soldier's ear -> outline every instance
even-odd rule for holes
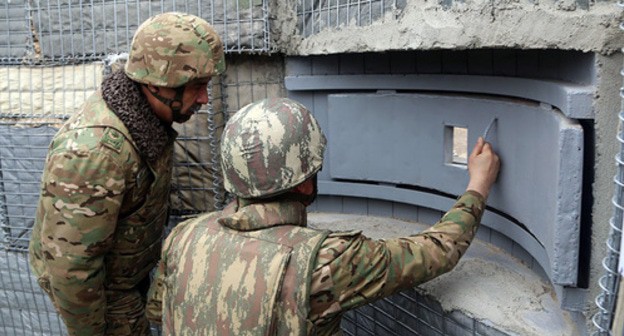
[[[154,94],[159,92],[159,87],[149,84],[145,84],[144,86],[146,87],[149,92],[154,93]]]
[[[308,178],[308,179],[293,188],[293,191],[304,195],[311,195],[314,191],[314,183],[313,178]]]

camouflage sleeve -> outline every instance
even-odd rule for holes
[[[168,257],[170,256],[171,248],[180,242],[176,238],[189,227],[192,226],[193,220],[191,219],[178,224],[172,230],[165,240],[162,247],[161,258],[157,267],[147,295],[146,314],[148,320],[153,323],[160,325],[162,324],[163,312],[162,308],[163,302],[163,298],[166,294],[165,278],[167,275],[167,267],[172,266],[168,264]]]
[[[399,291],[427,281],[449,271],[455,266],[470,244],[477,230],[485,205],[485,199],[477,192],[467,191],[437,224],[416,235],[379,241],[370,239],[358,233],[343,234],[337,233],[331,234],[324,242],[318,254],[311,285],[311,318],[317,325],[330,322],[343,312],[361,306]]]
[[[103,285],[105,278],[104,255],[110,248],[113,241],[117,219],[125,188],[124,172],[115,159],[100,151],[64,151],[55,153],[51,152],[45,168],[39,207],[42,213],[41,252],[47,267],[53,297],[70,335],[99,335],[105,332],[106,299]]]
[[[166,265],[165,255],[163,252],[163,257],[159,262],[157,267],[147,295],[146,316],[149,321],[158,325],[162,325],[162,304],[164,292],[164,281]],[[163,251],[169,248],[170,243],[168,239],[163,246]]]
[[[165,240],[162,247],[161,258],[158,264],[147,295],[146,312],[147,319],[152,323],[160,325],[162,324],[163,313],[162,308],[165,285],[164,279],[166,275],[167,263],[167,256],[172,244],[171,242],[174,236],[176,236],[183,226],[181,222],[178,226],[174,227],[172,231]]]

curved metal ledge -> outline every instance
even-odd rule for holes
[[[319,195],[361,197],[403,203],[434,209],[444,212],[448,211],[455,202],[455,198],[429,192],[406,189],[383,185],[374,185],[366,183],[342,182],[318,180]],[[482,218],[482,224],[503,234],[511,239],[521,246],[533,256],[544,270],[549,277],[552,278],[552,272],[550,259],[543,245],[529,232],[511,220],[507,216],[503,216],[496,212],[486,210]]]
[[[548,104],[556,107],[563,112],[566,117],[577,119],[594,119],[592,104],[594,86],[578,85],[566,82],[495,76],[441,75],[297,75],[285,77],[285,85],[288,91],[307,91],[330,90],[334,91],[371,90],[417,90],[471,93],[496,95],[521,98]]]

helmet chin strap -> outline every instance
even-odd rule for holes
[[[161,102],[169,107],[172,111],[173,118],[174,120],[181,115],[181,111],[183,106],[183,100],[182,102],[183,94],[186,86],[181,86],[175,89],[175,97],[172,99],[164,97],[158,94],[158,88],[153,86],[147,85],[148,90],[150,94]]]

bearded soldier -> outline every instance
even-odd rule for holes
[[[148,317],[156,323],[162,320],[164,335],[327,335],[339,333],[340,318],[344,312],[377,300],[436,277],[452,269],[469,246],[479,225],[489,191],[498,174],[500,159],[480,137],[470,156],[468,166],[470,177],[467,190],[437,224],[416,235],[381,241],[372,240],[357,232],[334,232],[314,230],[306,227],[306,208],[316,197],[316,174],[321,168],[326,140],[317,122],[303,105],[286,98],[259,101],[244,107],[229,120],[222,136],[221,155],[225,188],[237,198],[222,211],[205,214],[179,224],[165,240],[161,261],[148,296]]]
[[[30,245],[30,265],[44,291],[49,295],[71,335],[149,335],[149,323],[145,316],[145,296],[149,283],[149,273],[156,264],[160,254],[163,231],[168,219],[168,201],[172,168],[173,143],[177,135],[172,128],[172,122],[186,122],[208,99],[207,86],[212,76],[220,75],[225,69],[223,45],[216,31],[202,18],[182,13],[164,13],[147,19],[135,32],[126,66],[103,80],[100,90],[88,98],[82,108],[65,123],[51,142],[42,178],[41,193]]]

